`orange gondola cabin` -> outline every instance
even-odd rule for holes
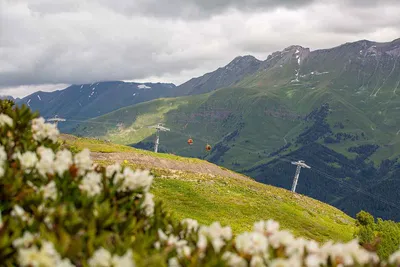
[[[190,139],[188,139],[187,143],[190,145],[194,144],[193,143],[193,141],[190,137]]]
[[[206,146],[206,150],[209,151],[211,150],[211,147],[208,143]]]

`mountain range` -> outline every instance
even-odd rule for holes
[[[73,126],[65,126],[64,130],[72,134],[96,137],[141,148],[152,149],[156,129],[149,127],[161,122],[172,131],[160,133],[161,151],[187,156],[198,157],[248,175],[261,182],[290,189],[295,169],[291,161],[304,160],[312,167],[301,171],[297,192],[301,193],[334,205],[353,216],[361,209],[367,210],[377,217],[400,220],[399,206],[400,166],[398,162],[400,154],[400,99],[398,92],[400,85],[400,38],[391,42],[381,43],[364,40],[344,44],[334,48],[311,51],[299,45],[295,45],[269,55],[264,62],[250,56],[237,57],[226,66],[177,86],[166,84],[144,84],[116,82],[97,83],[90,85],[74,85],[64,90],[50,93],[36,93],[22,99],[22,103],[26,103],[46,116],[80,117]],[[213,148],[209,153],[203,148],[209,143]],[[195,141],[191,146],[186,144],[188,137]],[[144,95],[135,98],[134,93]]]

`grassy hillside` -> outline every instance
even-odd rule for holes
[[[292,230],[295,234],[323,241],[330,239],[337,240],[350,240],[354,231],[354,220],[337,209],[321,202],[299,194],[295,195],[286,190],[258,183],[251,179],[231,172],[226,169],[198,159],[190,159],[167,154],[150,152],[96,140],[84,138],[78,138],[64,135],[62,138],[67,146],[78,151],[87,146],[93,152],[103,152],[92,154],[98,163],[106,165],[115,162],[123,162],[123,159],[127,159],[130,166],[150,169],[155,177],[152,190],[158,200],[162,200],[168,209],[174,213],[179,219],[190,217],[206,224],[216,220],[225,225],[230,224],[235,232],[250,230],[256,220],[272,218],[280,222],[283,227]],[[135,161],[129,159],[136,156],[140,159],[146,157],[153,159],[145,164],[139,160]],[[164,164],[162,169],[160,164]]]
[[[161,133],[161,151],[203,159],[248,175],[262,182],[289,189],[291,185],[294,169],[290,161],[303,159],[311,165],[312,169],[303,172],[297,189],[301,193],[334,205],[352,215],[363,209],[377,217],[400,220],[400,214],[397,209],[399,196],[393,189],[400,185],[398,159],[400,155],[399,105],[400,101],[397,90],[400,86],[400,66],[395,48],[397,42],[382,44],[362,41],[324,50],[313,51],[297,46],[290,47],[280,52],[275,53],[262,62],[258,71],[248,75],[231,87],[219,89],[207,94],[178,98],[160,99],[121,109],[82,123],[73,133],[105,139],[118,143],[152,150],[156,129],[148,127],[162,121],[172,132]],[[185,141],[190,137],[194,139],[194,146],[188,146]],[[204,148],[208,142],[213,148],[209,154]],[[354,194],[359,198],[356,202],[353,198]],[[378,200],[385,198],[388,202]]]

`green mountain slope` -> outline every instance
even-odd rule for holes
[[[162,121],[172,131],[161,134],[161,150],[185,156],[199,157],[246,174],[262,182],[290,189],[295,169],[291,161],[302,159],[312,166],[311,170],[302,171],[297,191],[336,206],[352,215],[363,208],[378,217],[400,220],[399,210],[400,197],[396,190],[399,183],[400,166],[397,161],[400,154],[399,145],[399,98],[397,94],[400,83],[400,39],[389,43],[377,43],[366,41],[345,44],[332,49],[312,51],[298,46],[292,46],[271,55],[266,61],[262,62],[258,71],[248,75],[231,87],[219,89],[207,94],[167,99],[160,99],[121,109],[83,123],[76,129],[75,133],[107,139],[117,143],[130,145],[151,150],[154,140],[155,129],[148,127]],[[186,145],[186,140],[191,137],[195,140],[192,146]],[[204,148],[208,142],[214,148],[208,153]]]
[[[283,228],[289,229],[298,235],[322,241],[331,239],[344,241],[352,239],[352,235],[354,231],[354,220],[335,208],[326,204],[299,194],[293,194],[286,190],[258,183],[251,179],[232,172],[228,170],[201,160],[179,157],[172,155],[145,151],[96,140],[63,135],[62,138],[68,147],[78,151],[86,147],[92,151],[92,157],[100,164],[105,165],[119,162],[133,167],[150,169],[155,178],[152,187],[152,191],[156,198],[163,200],[166,206],[178,219],[193,218],[204,224],[208,224],[214,221],[219,221],[225,225],[231,225],[234,231],[239,232],[251,229],[254,222],[263,219],[274,219],[280,222]]]

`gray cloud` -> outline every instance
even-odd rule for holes
[[[388,41],[400,37],[400,3],[391,0],[379,1],[382,5],[374,5],[375,1],[367,1],[362,5],[356,5],[358,0],[322,1],[267,1],[257,0],[244,2],[231,0],[216,1],[172,0],[169,5],[165,5],[166,1],[146,0],[86,0],[64,0],[60,1],[48,0],[0,0],[0,94],[15,92],[14,95],[22,95],[33,89],[33,85],[87,83],[106,80],[142,80],[181,83],[192,77],[201,75],[226,64],[238,55],[251,54],[264,60],[269,54],[293,44],[303,45],[312,49],[332,47],[347,42],[365,39],[380,41]]]
[[[121,1],[115,4],[107,0],[101,0],[102,3],[111,8],[119,12],[126,14],[137,14],[140,12],[156,16],[171,17],[181,17],[187,19],[198,19],[212,16],[231,9],[239,9],[244,12],[263,11],[270,10],[279,7],[294,9],[308,5],[314,2],[314,0],[217,0],[172,0],[166,1],[152,0],[130,1]]]
[[[95,2],[103,7],[107,8],[126,15],[138,15],[169,17],[191,19],[198,19],[212,16],[231,9],[239,9],[246,12],[261,11],[270,10],[279,7],[294,9],[311,4],[316,0],[216,0],[151,0],[120,0],[116,1],[108,0],[92,0],[88,2]],[[40,14],[45,14],[61,12],[73,12],[79,9],[84,3],[72,0],[63,0],[62,2],[50,0],[35,0],[29,2],[29,9]],[[14,0],[17,1],[24,1],[22,0]]]

